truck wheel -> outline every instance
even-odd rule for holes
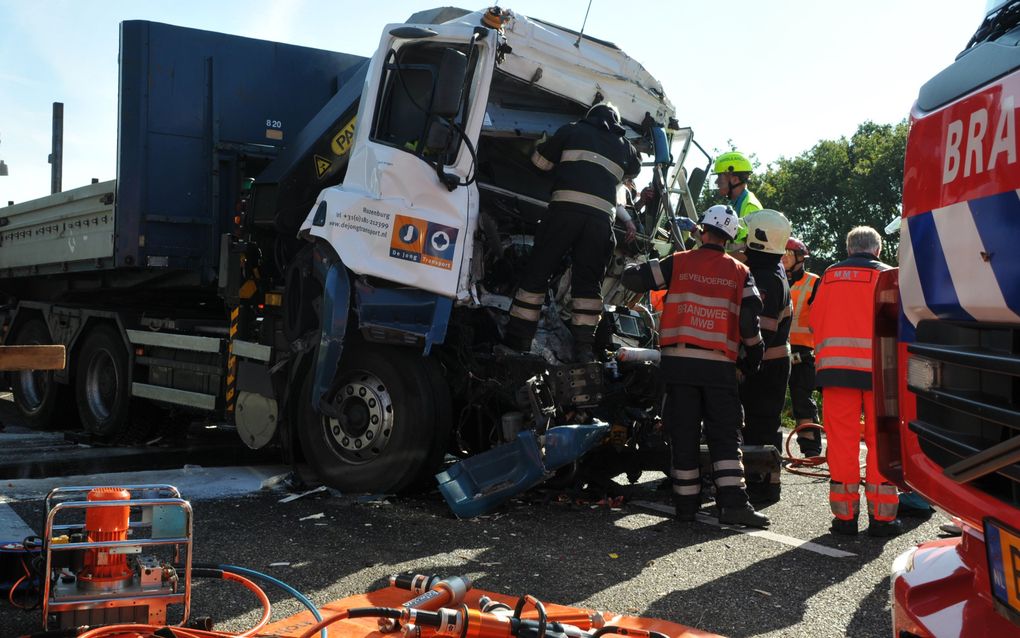
[[[299,412],[301,416],[298,434],[305,457],[321,481],[344,492],[394,493],[408,489],[419,476],[433,448],[436,410],[426,360],[403,349],[378,345],[358,344],[345,349],[338,371],[340,388],[336,401],[339,418],[326,417],[312,409],[311,401],[314,367],[306,375]]]
[[[75,398],[81,422],[85,430],[100,440],[108,441],[118,438],[127,429],[129,410],[128,379],[128,354],[118,331],[107,325],[100,325],[89,331],[80,350],[76,367]]]
[[[53,375],[53,371],[19,371],[10,373],[10,383],[14,401],[19,413],[29,426],[35,429],[48,429],[58,426],[67,414],[67,387],[57,383]],[[43,320],[36,318],[28,320],[18,328],[11,341],[14,345],[49,345],[53,343],[48,328]]]
[[[438,361],[431,357],[424,360],[430,385],[430,392],[435,408],[435,429],[433,437],[433,441],[422,467],[414,483],[414,487],[424,490],[431,489],[436,486],[434,475],[442,465],[446,455],[451,446],[451,435],[453,427],[453,407],[451,394],[445,371]]]

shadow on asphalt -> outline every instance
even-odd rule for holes
[[[863,528],[857,537],[838,536],[828,533],[816,537],[810,542],[854,553],[853,557],[838,558],[816,557],[807,565],[807,555],[801,550],[794,548],[772,557],[757,561],[743,569],[731,572],[695,588],[676,591],[650,605],[645,612],[650,616],[659,617],[665,614],[695,619],[705,616],[704,600],[716,600],[709,613],[713,626],[727,628],[725,634],[731,638],[744,638],[795,627],[805,621],[809,599],[829,588],[836,588],[881,555],[889,539],[869,537]],[[889,578],[887,577],[859,603],[846,631],[847,636],[883,636],[888,634],[889,606]],[[906,535],[925,521],[919,519],[904,519],[904,526]],[[796,568],[792,577],[783,575],[791,566]],[[823,568],[811,568],[819,561]]]

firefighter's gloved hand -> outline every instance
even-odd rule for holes
[[[677,226],[681,231],[688,232],[695,230],[697,226],[697,222],[689,217],[683,216],[676,216],[675,219]]]
[[[542,135],[535,141],[531,148],[532,153],[533,152],[537,151],[538,147],[545,143],[549,138],[546,132],[543,131]]]
[[[765,348],[763,342],[760,342],[754,346],[744,346],[743,355],[737,362],[737,366],[738,370],[745,378],[754,374],[760,369]]]
[[[626,229],[625,242],[630,243],[635,239],[637,232],[636,226],[633,221],[629,220],[624,223]]]

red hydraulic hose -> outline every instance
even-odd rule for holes
[[[795,427],[786,438],[785,445],[785,454],[782,458],[787,462],[786,471],[798,475],[816,478],[829,478],[831,474],[825,469],[816,469],[828,462],[824,455],[808,457],[794,457],[791,448],[791,443],[799,432],[809,429],[817,429],[820,433],[823,429],[821,425],[814,423],[804,423]]]
[[[259,622],[252,628],[242,633],[210,631],[180,627],[172,627],[173,633],[181,638],[250,638],[267,624],[271,616],[271,604],[265,592],[256,584],[250,580],[234,573],[223,571],[221,577],[225,580],[231,580],[241,584],[257,595],[263,607],[263,614]],[[133,635],[142,638],[147,638],[163,627],[159,625],[133,624],[120,624],[93,628],[81,634],[77,638],[126,638]]]

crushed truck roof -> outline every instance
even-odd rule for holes
[[[657,123],[665,125],[675,116],[674,106],[666,96],[661,84],[636,61],[614,44],[584,35],[565,28],[515,13],[513,18],[505,28],[505,37],[511,49],[497,70],[556,94],[586,105],[596,102],[599,95],[613,102],[620,110],[623,119],[634,124],[640,124],[648,112]],[[454,7],[444,7],[412,14],[407,23],[425,24],[456,23],[479,25],[486,10],[472,12]]]

